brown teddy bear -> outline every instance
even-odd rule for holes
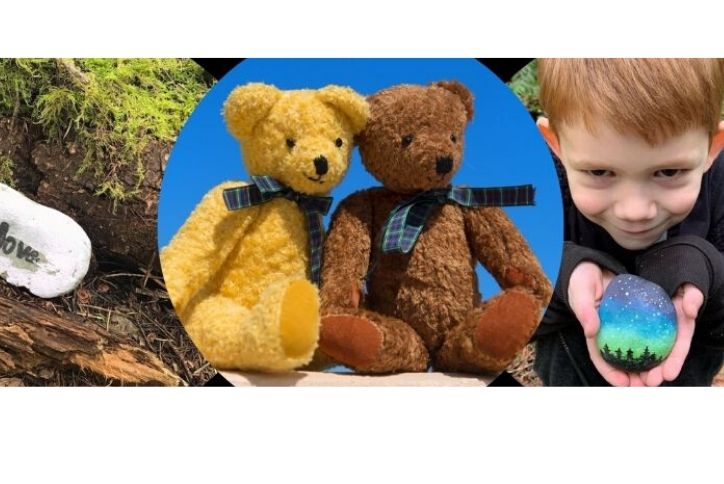
[[[471,92],[458,81],[446,81],[424,86],[396,85],[368,97],[372,117],[358,138],[363,165],[383,186],[354,193],[343,200],[334,215],[324,250],[321,293],[322,316],[319,348],[329,357],[365,374],[404,371],[425,371],[430,363],[440,371],[501,372],[531,337],[551,296],[551,285],[523,237],[499,207],[467,206],[449,194],[459,193],[464,200],[466,189],[451,189],[450,181],[462,162],[463,133],[474,112]],[[502,289],[502,293],[482,303],[475,268],[477,260],[492,274]],[[523,205],[532,203],[532,186],[511,193],[489,189],[488,194],[505,194],[491,205]]]

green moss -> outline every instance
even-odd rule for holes
[[[16,186],[15,185],[13,177],[13,160],[5,155],[0,155],[0,183],[3,183],[12,187]]]
[[[106,194],[116,201],[121,201],[136,194],[145,174],[142,153],[151,141],[169,142],[174,140],[182,125],[197,103],[210,87],[205,78],[203,69],[190,60],[166,59],[0,59],[0,77],[8,80],[0,84],[0,115],[24,117],[41,126],[44,134],[50,142],[73,143],[86,154],[80,171],[93,173],[98,194]],[[119,178],[121,172],[130,168],[135,175],[135,181],[130,187]]]

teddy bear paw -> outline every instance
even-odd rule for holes
[[[491,300],[478,320],[474,335],[475,344],[478,350],[488,357],[500,361],[512,360],[515,355],[529,340],[539,321],[540,306],[533,297],[524,293],[510,292],[495,300]]]
[[[339,362],[354,368],[367,367],[375,363],[379,357],[383,341],[382,333],[375,323],[363,317],[348,315],[330,315],[322,318],[320,337],[320,347],[325,353]]]
[[[317,289],[313,284],[305,280],[291,282],[286,289],[281,301],[280,324],[280,336],[284,352],[290,357],[300,357],[313,352],[316,346],[319,334],[319,301]]]

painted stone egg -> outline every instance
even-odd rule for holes
[[[622,370],[634,372],[647,370],[659,364],[671,352],[676,336],[676,312],[669,296],[661,287],[640,277],[629,274],[621,274],[614,278],[605,291],[599,308],[600,328],[597,338],[597,346],[605,361]]]

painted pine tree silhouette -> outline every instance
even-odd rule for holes
[[[607,343],[606,343],[603,348],[604,356],[607,358],[611,358],[610,349]]]
[[[604,360],[627,371],[641,371],[649,369],[661,362],[661,358],[659,357],[646,346],[642,352],[636,355],[632,348],[627,349],[624,357],[624,351],[619,347],[615,351],[611,352],[610,348],[606,342],[601,350]]]
[[[651,356],[651,354],[648,346],[646,346],[641,356],[642,359],[644,360],[648,360]]]

